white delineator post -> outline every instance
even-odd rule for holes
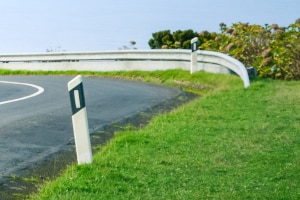
[[[198,37],[196,37],[192,39],[191,42],[191,67],[190,72],[191,74],[195,72],[197,67],[198,62],[197,59],[198,42]]]
[[[87,113],[85,105],[85,102],[83,89],[82,76],[78,75],[68,83],[68,88],[70,99],[72,111],[72,117],[73,129],[75,141],[76,151],[78,164],[87,164],[92,163],[92,151],[88,124]]]

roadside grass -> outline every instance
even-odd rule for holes
[[[99,152],[94,155],[94,162],[90,165],[72,165],[65,171],[61,177],[42,186],[39,193],[31,197],[31,199],[169,199],[300,199],[300,193],[300,111],[300,82],[289,82],[260,79],[253,81],[249,89],[244,89],[241,81],[236,76],[216,75],[201,72],[191,75],[183,71],[172,70],[167,72],[134,72],[128,74],[119,72],[115,74],[84,74],[87,75],[121,77],[177,86],[203,95],[202,97],[169,113],[156,116],[149,125],[141,129],[130,127],[119,133],[104,146],[99,147]]]

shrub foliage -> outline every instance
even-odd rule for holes
[[[293,23],[286,27],[281,27],[275,23],[271,25],[267,24],[263,26],[259,25],[239,22],[228,26],[222,22],[220,25],[220,33],[204,31],[198,33],[192,30],[178,30],[172,33],[168,30],[160,31],[152,34],[153,38],[149,39],[149,46],[153,49],[189,49],[191,39],[198,36],[199,45],[199,49],[206,50],[216,51],[228,54],[241,61],[246,66],[252,66],[256,68],[260,77],[288,80],[300,80],[300,18]]]

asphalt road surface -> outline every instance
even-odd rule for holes
[[[67,85],[67,83],[75,77],[55,76],[0,76],[0,173],[0,183],[2,177],[8,176],[16,171],[23,169],[52,154],[63,148],[73,139],[73,135],[71,115],[71,109]],[[116,120],[131,116],[176,96],[180,93],[180,90],[172,88],[138,82],[104,78],[91,78],[83,77],[83,84],[90,131],[91,133],[100,127]]]

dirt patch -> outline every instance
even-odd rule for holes
[[[208,91],[213,89],[213,88],[207,85],[202,84],[192,83],[188,81],[182,81],[174,80],[174,83],[178,86],[185,87],[189,87],[200,90]]]
[[[13,200],[26,199],[31,194],[37,192],[40,186],[47,181],[55,179],[57,177],[69,166],[77,163],[74,142],[72,141],[64,146],[60,151],[50,156],[40,163],[36,163],[31,166],[21,170],[14,175],[5,178],[4,182],[0,184],[0,200]],[[137,128],[141,128],[147,125],[153,116],[166,113],[199,97],[200,96],[182,91],[179,95],[165,102],[150,108],[133,116],[121,119],[119,121],[99,127],[96,131],[91,134],[91,141],[93,148],[93,153],[95,153],[100,145],[104,145],[109,140],[114,137],[115,132],[123,130],[126,126],[130,125]]]

